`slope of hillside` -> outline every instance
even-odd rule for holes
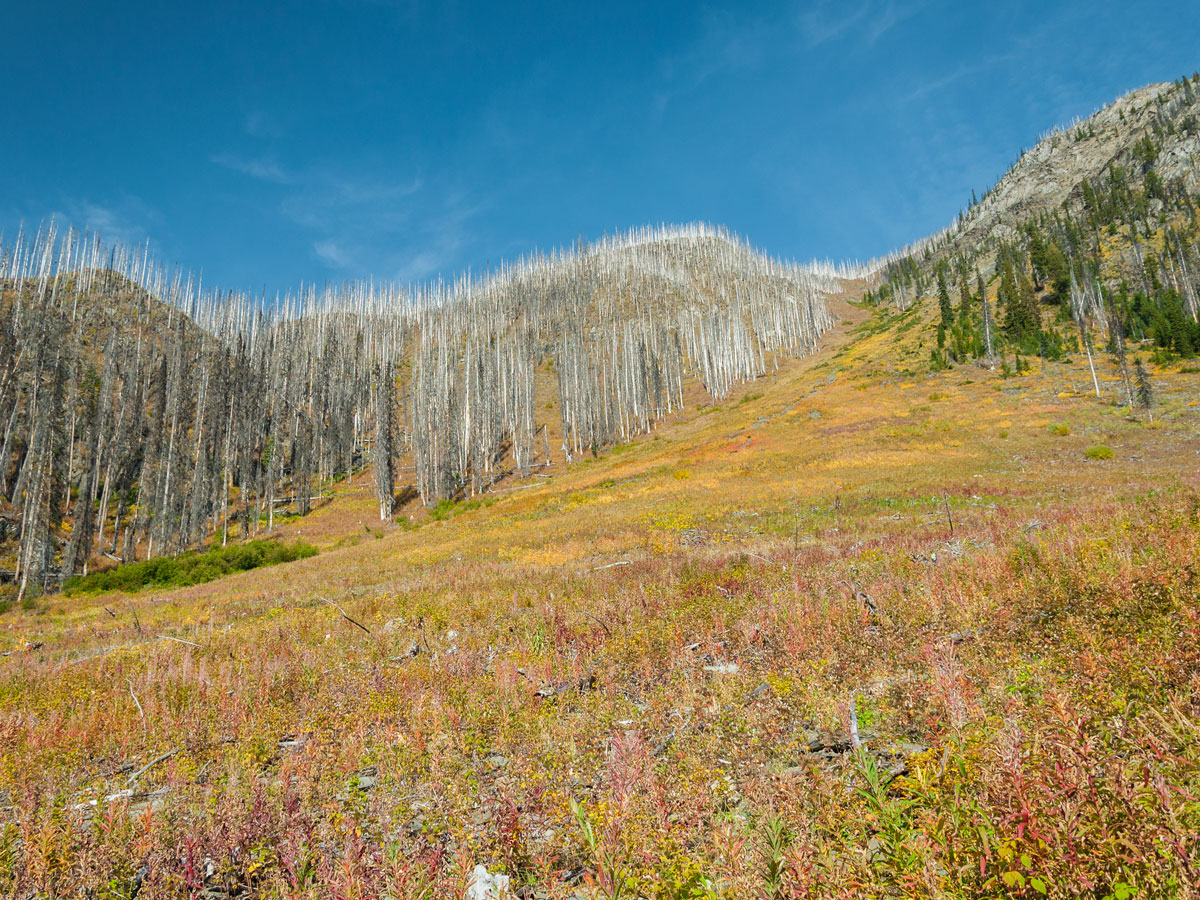
[[[383,524],[370,472],[336,482],[328,503],[275,529],[318,545],[319,556],[190,588],[94,598],[46,596],[0,617],[0,885],[9,896],[464,897],[476,866],[509,877],[512,895],[530,898],[1195,897],[1200,878],[1200,370],[1182,351],[1137,338],[1138,290],[1119,288],[1142,253],[1143,303],[1167,303],[1164,246],[1173,249],[1181,298],[1194,244],[1194,195],[1176,191],[1161,205],[1174,230],[1148,233],[1143,217],[1113,210],[1148,200],[1145,171],[1127,189],[1108,189],[1085,228],[1032,219],[1096,298],[1084,309],[1042,272],[1029,219],[974,244],[945,241],[877,279],[844,283],[807,355],[781,354],[715,394],[690,379],[683,400],[607,449],[509,473],[486,494],[423,507],[414,500]],[[678,285],[698,277],[679,255],[645,276],[660,249],[634,241],[608,256],[640,255],[638,284]],[[564,353],[535,371],[536,408],[565,400],[556,383]],[[521,274],[515,273],[489,310],[520,310]],[[644,298],[618,290],[589,300],[628,312]],[[739,303],[735,286],[706,286],[718,311]],[[982,345],[986,302],[995,306],[995,347]],[[956,289],[948,328],[938,277]],[[1038,323],[1007,314],[1036,305]],[[1157,292],[1143,260],[1154,252]]]
[[[1200,352],[1200,197],[1195,190],[1200,174],[1200,156],[1193,152],[1200,132],[1200,77],[1137,91],[1071,129],[1048,136],[953,227],[886,263],[881,282],[866,293],[868,303],[890,309],[925,338],[926,361],[913,358],[908,368],[936,370],[971,362],[1009,375],[1035,357],[1043,362],[1082,352],[1093,370],[1099,357],[1110,354],[1121,375],[1120,403],[1148,410],[1154,400],[1141,353],[1161,366],[1193,358]],[[1098,378],[1090,372],[1094,395],[1102,396]]]
[[[778,889],[811,896],[990,896],[1018,878],[1064,896],[1085,886],[1163,896],[1188,895],[1200,809],[1188,796],[1200,783],[1197,731],[1197,375],[1167,368],[1154,372],[1160,400],[1153,423],[1086,394],[1087,364],[1078,359],[1002,381],[964,369],[919,376],[879,375],[915,335],[880,313],[822,350],[633,442],[476,508],[452,506],[413,530],[369,527],[370,494],[356,515],[351,493],[313,515],[325,549],[317,558],[168,594],[46,600],[36,613],[11,611],[4,619],[3,691],[6,889],[24,895],[135,882],[146,897],[184,891],[271,896],[460,896],[475,864],[507,872],[528,896],[740,897]],[[284,527],[310,536],[308,518]]]
[[[658,420],[681,409],[685,389],[696,379],[713,398],[769,370],[779,358],[808,353],[830,325],[823,298],[839,286],[831,276],[768,258],[720,229],[692,226],[639,231],[561,253],[527,259],[480,280],[414,290],[372,284],[264,301],[201,290],[198,280],[168,273],[125,251],[109,254],[109,270],[99,241],[68,232],[58,240],[53,228],[0,253],[5,301],[0,306],[0,343],[6,350],[0,373],[0,501],[6,505],[0,552],[20,600],[98,562],[181,552],[212,539],[244,538],[272,530],[278,512],[305,513],[341,479],[372,464],[380,518],[387,521],[411,487],[424,505],[488,491],[510,474],[547,466],[555,453],[571,458],[648,431]],[[145,300],[119,328],[111,322],[110,282]],[[163,312],[186,328],[165,327],[152,312]]]
[[[1184,77],[1180,82],[1153,84],[1131,92],[1071,126],[1054,129],[1023,154],[1001,180],[968,208],[958,222],[942,235],[931,240],[936,244],[951,238],[965,250],[979,246],[1003,230],[1040,215],[1053,214],[1066,204],[1083,202],[1083,181],[1096,181],[1116,167],[1135,172],[1146,163],[1145,140],[1158,142],[1158,172],[1166,181],[1179,181],[1187,192],[1194,192],[1200,183],[1197,159],[1200,155],[1200,84]]]

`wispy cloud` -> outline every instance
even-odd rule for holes
[[[345,270],[353,270],[356,265],[353,255],[332,239],[317,240],[313,245],[313,249],[318,257],[334,268]]]
[[[918,14],[924,7],[924,2],[912,2],[904,3],[888,1],[869,16],[863,35],[864,41],[868,47],[872,47],[895,27]]]
[[[213,157],[212,162],[223,167],[259,180],[280,184],[293,184],[293,177],[287,172],[273,159],[269,157],[255,158],[239,156],[228,152],[224,152]]]
[[[362,164],[354,170],[324,165],[285,166],[273,157],[223,152],[212,157],[212,163],[253,179],[284,188],[276,210],[284,219],[308,233],[311,252],[324,265],[338,274],[354,277],[395,270],[405,280],[417,280],[428,277],[454,261],[453,255],[463,241],[454,235],[464,221],[456,202],[439,206],[430,198],[419,197],[426,184],[418,175],[399,177],[383,174],[378,165]],[[411,242],[416,234],[420,249],[401,251],[399,245]]]
[[[415,284],[428,281],[454,263],[454,256],[442,250],[427,249],[411,254],[400,260],[394,271],[394,280],[402,284]]]
[[[861,25],[870,10],[870,3],[866,2],[856,5],[849,5],[837,2],[825,2],[801,11],[797,18],[801,33],[809,47],[814,47],[839,38]]]
[[[419,249],[405,249],[398,254],[395,265],[390,267],[398,281],[410,283],[424,281],[455,267],[465,249],[478,241],[475,231],[475,221],[490,205],[490,200],[472,197],[461,190],[449,193],[423,223],[414,242]]]
[[[284,130],[275,117],[261,110],[253,110],[246,113],[243,118],[243,130],[250,137],[262,139],[270,139],[279,138],[284,135]]]
[[[366,174],[344,170],[314,168],[290,171],[287,191],[278,208],[284,218],[311,235],[308,242],[314,257],[337,276],[354,278],[378,275],[405,283],[423,282],[460,267],[462,251],[478,241],[473,223],[488,202],[474,199],[465,190],[442,184],[432,189],[421,176],[389,177],[377,171]]]
[[[465,193],[452,192],[429,199],[417,210],[383,212],[379,217],[365,219],[354,209],[329,211],[319,227],[325,235],[313,242],[313,253],[325,264],[338,273],[352,277],[361,277],[370,273],[379,274],[401,283],[420,283],[459,269],[463,251],[479,242],[473,221],[489,204],[470,201]]]
[[[987,56],[975,62],[965,63],[938,77],[919,83],[903,95],[897,98],[897,103],[909,103],[921,100],[932,94],[950,87],[964,79],[985,71],[991,70],[1003,63],[1014,59],[1017,55],[1012,52]]]
[[[86,229],[93,233],[99,233],[106,242],[115,242],[131,246],[145,243],[149,233],[148,226],[158,218],[157,213],[139,198],[127,194],[111,203],[103,204],[80,198],[69,198],[61,208],[52,212],[51,217],[62,227],[69,225],[79,229]]]
[[[661,115],[676,97],[696,91],[718,75],[755,68],[761,65],[767,55],[771,34],[777,29],[778,23],[759,18],[725,12],[710,12],[703,18],[703,27],[698,38],[679,53],[664,58],[658,63],[660,84],[651,94],[651,107],[656,115]]]
[[[327,199],[336,205],[344,206],[384,204],[397,202],[418,193],[424,185],[423,179],[419,177],[394,180],[379,177],[365,178],[342,174],[328,173],[315,179],[316,186],[325,192]]]
[[[423,180],[419,177],[391,179],[380,176],[362,176],[328,170],[315,170],[295,179],[295,189],[286,196],[280,207],[285,216],[298,225],[320,230],[343,223],[360,222],[366,227],[382,231],[408,221],[411,214],[411,206],[407,201],[423,189]]]
[[[818,0],[796,3],[771,17],[744,13],[712,12],[705,17],[703,29],[695,41],[681,52],[660,62],[660,83],[650,93],[651,109],[659,116],[678,97],[700,88],[716,76],[763,67],[773,54],[794,53],[798,45],[811,50],[822,45],[839,42],[872,48],[897,26],[921,12],[928,0]]]
[[[924,2],[900,2],[896,0],[865,0],[857,4],[841,2],[841,0],[823,0],[815,4],[808,5],[798,13],[797,22],[802,39],[811,48],[834,41],[848,39],[872,47],[897,25],[917,14],[924,6]]]

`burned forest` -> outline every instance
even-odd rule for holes
[[[372,465],[382,520],[391,517],[396,488],[411,486],[425,503],[484,492],[508,472],[526,473],[559,454],[565,461],[647,432],[683,405],[685,380],[695,377],[714,400],[776,366],[781,356],[811,353],[831,323],[823,298],[838,287],[832,272],[771,260],[725,231],[705,226],[641,230],[561,252],[531,257],[482,278],[416,288],[360,283],[265,298],[220,291],[154,262],[149,253],[52,224],[0,247],[0,539],[16,549],[6,577],[25,591],[53,587],[99,561],[127,562],[270,532],[280,513],[304,515],[332,483]],[[547,413],[535,405],[534,377],[542,369],[557,381],[559,446],[550,444]]]

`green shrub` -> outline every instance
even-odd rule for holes
[[[104,593],[114,591],[132,593],[147,587],[188,586],[208,582],[232,573],[309,557],[317,553],[315,548],[304,542],[286,544],[274,541],[256,540],[243,544],[237,544],[204,552],[190,552],[177,557],[162,557],[119,566],[111,570],[73,577],[66,582],[64,590],[67,595]]]
[[[1113,450],[1109,447],[1104,445],[1094,445],[1087,448],[1085,452],[1086,457],[1091,460],[1104,460],[1113,458],[1114,454]]]
[[[1050,426],[1050,433],[1056,436],[1066,436],[1070,434],[1071,430],[1069,426],[1065,424],[1055,424]]]
[[[455,515],[489,506],[494,501],[490,498],[477,497],[469,500],[456,501],[448,499],[441,500],[433,507],[429,509],[429,519],[433,521],[444,521]],[[624,445],[626,448],[633,445]]]

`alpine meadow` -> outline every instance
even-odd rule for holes
[[[1200,896],[1200,73],[1140,88],[1042,137],[945,229],[869,262],[794,263],[717,224],[636,227],[438,281],[345,280],[278,293],[231,291],[159,258],[146,240],[115,240],[62,214],[5,234],[0,254],[0,895],[16,898],[286,898],[712,900],[823,898],[1190,898]]]

